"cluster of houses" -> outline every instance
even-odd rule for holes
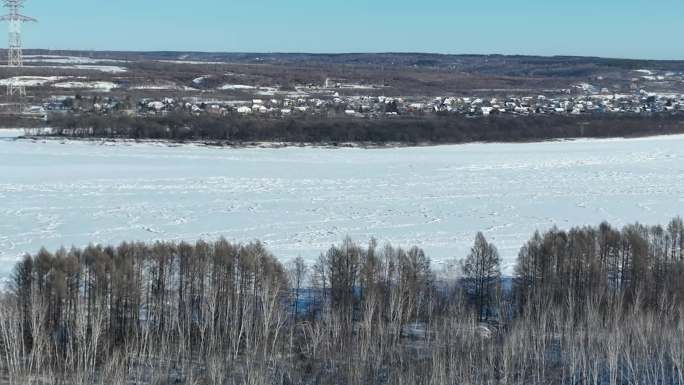
[[[165,97],[155,99],[145,98],[132,102],[128,96],[124,99],[113,96],[54,97],[42,105],[31,107],[48,112],[84,112],[104,114],[120,113],[135,116],[149,116],[162,115],[174,112],[185,112],[198,115],[205,114],[216,116],[240,115],[247,116],[280,117],[311,115],[334,117],[378,118],[397,116],[423,116],[431,114],[447,115],[452,114],[471,117],[504,114],[528,115],[543,114],[634,113],[651,113],[684,111],[684,94],[648,93],[640,90],[630,94],[617,94],[585,88],[583,93],[569,92],[554,96],[541,95],[535,96],[477,97],[439,97],[433,98],[366,96],[341,96],[337,94],[326,96],[312,96],[304,94],[294,97],[276,97],[239,100],[206,99],[195,96],[177,98]]]
[[[666,94],[650,94],[642,92],[633,95],[617,94],[593,94],[578,96],[548,97],[544,95],[519,97],[491,98],[437,98],[428,104],[416,103],[409,104],[409,110],[418,110],[451,113],[456,113],[469,116],[484,116],[503,113],[523,115],[542,114],[572,114],[576,115],[590,113],[650,113],[684,111],[684,95]]]

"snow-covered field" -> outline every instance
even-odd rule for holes
[[[24,60],[27,63],[38,63],[42,64],[39,68],[71,69],[86,70],[91,70],[109,73],[120,73],[127,72],[127,68],[116,65],[107,65],[107,63],[125,63],[127,61],[107,59],[97,59],[86,57],[63,56],[55,55],[25,55]],[[44,65],[46,64],[53,64],[51,65]]]
[[[112,82],[104,81],[72,81],[68,82],[62,82],[53,84],[53,87],[57,88],[72,89],[88,89],[99,90],[107,92],[113,89],[118,87],[118,85]]]
[[[37,70],[46,69],[59,69],[76,70],[97,71],[112,74],[117,74],[124,73],[128,71],[128,69],[124,67],[111,65],[42,65],[38,66],[32,65],[26,65],[22,68],[27,69],[33,69]],[[0,68],[7,68],[7,65],[0,65]]]
[[[49,55],[24,55],[24,61],[27,62],[48,63],[59,64],[95,64],[100,62],[104,60],[87,57],[73,56]]]
[[[49,77],[27,76],[19,76],[5,79],[0,79],[0,86],[6,86],[12,83],[19,86],[32,87],[44,86],[50,82],[52,87],[66,89],[92,89],[107,92],[114,88],[118,88],[118,85],[112,82],[106,81],[85,81],[81,80],[77,81],[61,81],[73,78],[74,77],[65,77],[53,76]],[[87,79],[85,78],[77,78],[80,79]]]
[[[54,76],[43,77],[37,76],[18,76],[10,78],[0,80],[0,86],[6,86],[10,84],[14,84],[15,86],[34,87],[43,86],[43,85],[61,80],[66,79],[66,77]]]
[[[252,90],[256,89],[256,87],[247,85],[233,84],[226,84],[218,88],[221,90]]]
[[[51,249],[64,245],[135,240],[215,238],[222,235],[234,241],[264,240],[272,251],[286,259],[299,255],[311,259],[348,234],[365,243],[371,235],[398,245],[417,244],[426,249],[436,263],[465,256],[477,231],[481,230],[500,247],[509,272],[519,248],[536,229],[546,229],[555,224],[563,228],[608,220],[617,225],[638,221],[651,224],[664,223],[674,216],[684,214],[684,136],[649,138],[519,144],[487,144],[389,149],[257,148],[235,149],[208,148],[196,145],[118,144],[0,139],[0,276],[6,275],[17,257],[24,252],[35,252],[43,245]],[[0,130],[0,136],[11,136],[17,133]]]

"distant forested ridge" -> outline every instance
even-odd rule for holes
[[[233,116],[224,117],[200,116],[178,113],[160,117],[138,117],[85,115],[53,115],[47,124],[52,130],[52,135],[64,137],[97,138],[157,139],[180,141],[195,140],[209,140],[227,143],[262,142],[311,143],[402,143],[406,144],[488,142],[516,142],[571,138],[597,138],[642,136],[684,133],[684,114],[659,114],[639,115],[601,114],[577,116],[495,116],[474,118],[447,116],[417,117],[402,117],[375,119],[306,117],[275,119]]]
[[[534,234],[520,250],[512,286],[503,284],[498,250],[483,234],[477,234],[469,255],[437,269],[420,247],[404,249],[372,242],[363,246],[348,239],[324,252],[311,266],[298,258],[284,265],[260,243],[235,244],[222,239],[215,241],[138,243],[65,249],[28,255],[16,265],[9,289],[0,299],[0,383],[23,384],[479,384],[684,384],[684,223],[678,217],[664,227],[635,224],[617,229],[606,223],[563,231],[556,228]]]

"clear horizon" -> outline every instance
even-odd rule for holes
[[[522,3],[493,0],[485,6],[460,1],[436,6],[422,6],[402,0],[369,3],[357,0],[334,4],[302,0],[295,5],[266,0],[256,3],[208,0],[198,5],[174,0],[163,3],[123,0],[105,3],[83,0],[74,0],[67,3],[28,0],[22,13],[39,19],[39,23],[24,26],[24,46],[28,49],[119,51],[169,51],[273,53],[402,53],[535,55],[546,56],[588,56],[610,58],[666,60],[684,60],[684,45],[675,43],[683,30],[684,1],[662,0],[655,4],[640,0],[604,1],[600,4],[579,0],[571,3],[553,4],[539,0],[528,0]]]

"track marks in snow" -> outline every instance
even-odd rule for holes
[[[279,149],[215,149],[195,145],[174,147],[163,144],[107,143],[0,141],[0,201],[0,259],[10,260],[26,251],[35,252],[42,245],[52,248],[96,242],[116,242],[124,240],[195,240],[200,237],[211,239],[223,236],[234,241],[263,240],[276,254],[285,257],[301,256],[311,259],[348,234],[364,243],[371,236],[403,246],[420,244],[436,262],[466,255],[476,232],[481,230],[498,246],[508,265],[514,260],[519,248],[535,230],[557,225],[563,228],[608,220],[618,226],[630,222],[661,223],[678,214],[684,214],[684,169],[678,160],[684,156],[684,136],[651,139],[524,144],[498,144],[373,150],[297,148]]]

